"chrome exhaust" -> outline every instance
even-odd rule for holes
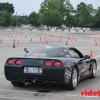
[[[34,82],[38,84],[40,82],[37,80]]]
[[[29,81],[25,80],[26,83]]]
[[[32,80],[27,81],[30,83],[32,83]]]
[[[41,84],[43,84],[43,81],[41,80],[38,82]]]

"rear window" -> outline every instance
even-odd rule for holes
[[[70,56],[67,49],[63,47],[59,47],[47,46],[39,46],[32,48],[27,54],[28,56],[32,56],[43,57],[70,57]]]

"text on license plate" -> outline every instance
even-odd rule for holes
[[[28,67],[27,73],[28,72],[29,73],[33,73],[38,74],[38,67]]]

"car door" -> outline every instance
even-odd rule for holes
[[[73,58],[75,58],[79,60],[79,62],[77,63],[79,70],[79,77],[82,78],[87,77],[85,76],[89,75],[90,61],[90,59],[85,59],[82,53],[78,50],[74,48],[70,48],[70,52],[69,52]]]
[[[81,77],[84,77],[82,78],[89,76],[90,72],[89,74],[90,62],[90,60],[89,59],[85,59],[82,61],[80,61],[81,67],[80,74],[81,72]]]

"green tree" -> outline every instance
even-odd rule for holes
[[[69,21],[66,19],[68,19],[68,15],[72,14],[71,13],[70,11],[71,11],[73,7],[71,6],[73,5],[71,5],[69,0],[44,0],[44,2],[42,2],[41,7],[39,13],[40,11],[40,23],[44,25],[44,24],[50,26],[61,26],[62,24],[66,24],[67,22],[65,21]]]
[[[96,20],[96,24],[95,25],[96,27],[100,27],[100,7],[98,7],[95,18]]]
[[[47,10],[41,17],[41,22],[43,25],[52,26],[61,26],[62,22],[62,17],[60,16],[60,12],[57,10]]]
[[[74,15],[73,17],[74,13],[74,9],[71,3],[70,4],[70,0],[64,0],[63,5],[62,4],[63,8],[64,13],[63,11],[64,16],[64,20],[65,19],[63,23],[67,26],[73,26],[74,22]],[[62,7],[61,6],[61,8],[62,8]]]
[[[14,13],[14,9],[13,4],[11,4],[7,2],[5,3],[0,3],[0,14],[7,13]]]
[[[12,18],[11,20],[12,13],[4,13],[2,17],[2,18],[1,22],[2,26],[7,26],[11,25],[11,22]]]
[[[14,9],[13,4],[9,4],[8,2],[4,3],[0,3],[0,26],[7,26],[11,25],[12,15],[14,13]]]
[[[15,14],[13,17],[12,15],[11,24],[12,26],[16,26],[16,21],[17,21],[17,26],[21,26],[22,23],[18,21],[18,16],[16,20],[16,17]]]
[[[95,8],[94,10],[92,4],[88,4],[88,5],[83,2],[81,2],[81,3],[77,5],[77,9],[75,17],[76,17],[76,22],[77,20],[76,24],[77,22],[77,26],[94,26],[95,24],[94,20],[95,12]]]
[[[28,23],[28,16],[24,15],[26,16],[17,16],[18,23],[19,21],[22,25],[23,24],[27,25]]]
[[[34,26],[39,26],[40,25],[39,22],[39,14],[35,12],[33,12],[29,15],[28,19],[28,23]]]

